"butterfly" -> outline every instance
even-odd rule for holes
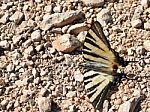
[[[84,61],[82,64],[85,69],[84,76],[84,82],[86,93],[89,99],[93,106],[94,107],[98,110],[102,109],[103,103],[105,99],[107,93],[111,86],[114,85],[121,80],[122,77],[125,77],[125,75],[123,71],[123,68],[128,64],[123,58],[118,55],[120,54],[113,49],[112,49],[108,41],[103,32],[103,31],[102,27],[98,21],[94,21],[96,22],[92,22],[91,27],[88,31],[86,36],[85,39],[82,52]]]

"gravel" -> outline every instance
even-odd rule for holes
[[[48,111],[55,112],[72,112],[76,111],[87,112],[95,112],[95,110],[92,106],[87,97],[84,89],[82,69],[78,66],[83,59],[81,54],[82,44],[87,33],[88,27],[92,20],[98,20],[102,25],[106,36],[110,42],[111,46],[123,56],[125,60],[132,61],[125,68],[125,72],[129,78],[135,78],[136,80],[123,79],[122,82],[110,90],[104,104],[104,112],[123,112],[124,108],[123,107],[130,109],[134,109],[134,106],[138,104],[141,112],[150,112],[150,106],[148,102],[150,102],[150,57],[150,0],[138,0],[134,1],[120,0],[119,1],[111,0],[103,1],[105,0],[68,0],[64,1],[60,0],[52,0],[48,1],[44,0],[23,0],[19,1],[15,0],[2,0],[0,3],[0,111],[12,111],[16,112],[21,111],[26,112],[30,111],[35,112],[44,112]]]

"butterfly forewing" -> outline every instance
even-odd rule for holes
[[[100,22],[96,22],[92,23],[91,27],[88,32],[84,42],[83,51],[84,65],[86,69],[86,71],[84,74],[84,80],[85,88],[87,92],[87,96],[88,96],[91,102],[96,109],[101,109],[105,96],[106,95],[108,90],[110,87],[110,86],[114,80],[114,76],[112,74],[113,71],[112,64],[118,64],[116,60],[117,60],[118,56],[117,58],[116,55],[113,49],[111,49],[110,45],[107,39],[104,34],[101,25],[98,23]]]

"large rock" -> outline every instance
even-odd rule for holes
[[[68,34],[66,34],[62,36],[57,38],[56,40],[52,42],[52,46],[56,49],[57,49],[57,51],[65,52],[66,53],[71,52],[75,49],[80,46],[80,42],[72,35]]]
[[[74,21],[79,19],[83,19],[84,18],[84,14],[80,11],[74,11],[70,12],[58,13],[55,13],[51,15],[48,14],[44,15],[42,23],[40,24],[40,28],[43,30],[47,30],[53,27],[60,27],[70,24]]]

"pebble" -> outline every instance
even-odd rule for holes
[[[54,41],[52,42],[52,46],[58,51],[64,52],[67,53],[68,51],[68,53],[73,51],[74,50],[78,47],[80,46],[80,44],[78,40],[72,35],[66,34],[62,35],[64,36],[59,37]]]
[[[31,37],[31,39],[35,42],[41,41],[41,31],[39,30],[34,30],[36,31],[32,32]]]
[[[132,27],[137,28],[141,27],[142,25],[142,21],[139,19],[135,19],[137,20],[132,20],[131,23]]]
[[[148,0],[141,0],[141,5],[145,8],[147,8],[149,5],[150,1]]]
[[[106,26],[107,24],[112,22],[112,18],[110,10],[106,9],[102,9],[97,15],[97,21],[99,21],[100,22],[102,26]]]
[[[139,55],[143,55],[145,52],[145,50],[143,46],[138,46],[136,50],[136,53]]]
[[[23,43],[23,46],[26,48],[30,46],[32,42],[32,41],[33,40],[29,39]]]
[[[63,6],[59,5],[55,7],[54,6],[53,11],[56,13],[60,13],[62,11],[62,7]]]
[[[2,40],[4,41],[0,41],[0,47],[5,48],[3,49],[8,49],[10,46],[9,42],[6,40]]]
[[[130,47],[132,48],[127,49],[128,55],[131,56],[133,55],[135,50],[133,49],[135,48]]]
[[[74,77],[76,82],[77,81],[82,82],[83,80],[83,76],[81,72],[79,71],[81,70],[78,70],[74,72]]]
[[[150,22],[146,22],[145,24],[144,22],[144,29],[146,30],[150,30]]]
[[[39,96],[38,99],[38,103],[39,111],[42,112],[51,112],[51,107],[52,109],[51,104],[51,99],[46,97],[43,97]]]
[[[48,5],[46,6],[45,6],[44,10],[49,13],[52,13],[53,9],[52,5]]]
[[[8,22],[9,18],[9,14],[7,13],[0,19],[0,23],[5,24]]]
[[[35,79],[36,78],[39,76],[39,73],[36,68],[34,68],[32,69],[32,73]]]
[[[45,97],[45,96],[48,92],[49,91],[45,88],[42,88],[39,94],[43,97]]]
[[[67,32],[68,33],[75,35],[78,35],[80,32],[87,31],[89,28],[83,23],[79,24],[72,25],[71,28],[70,26]]]
[[[7,72],[12,72],[15,68],[14,64],[10,63],[7,67]]]
[[[82,0],[85,5],[95,7],[103,6],[104,4],[104,0],[93,0],[95,1],[89,0]]]
[[[143,44],[144,48],[148,51],[150,51],[150,40],[145,40]]]
[[[29,55],[33,55],[34,54],[34,50],[33,46],[29,46],[29,47],[25,49],[24,53]]]
[[[14,23],[19,24],[22,20],[24,16],[24,14],[22,12],[18,11],[17,11],[8,19],[11,21],[16,22]]]

